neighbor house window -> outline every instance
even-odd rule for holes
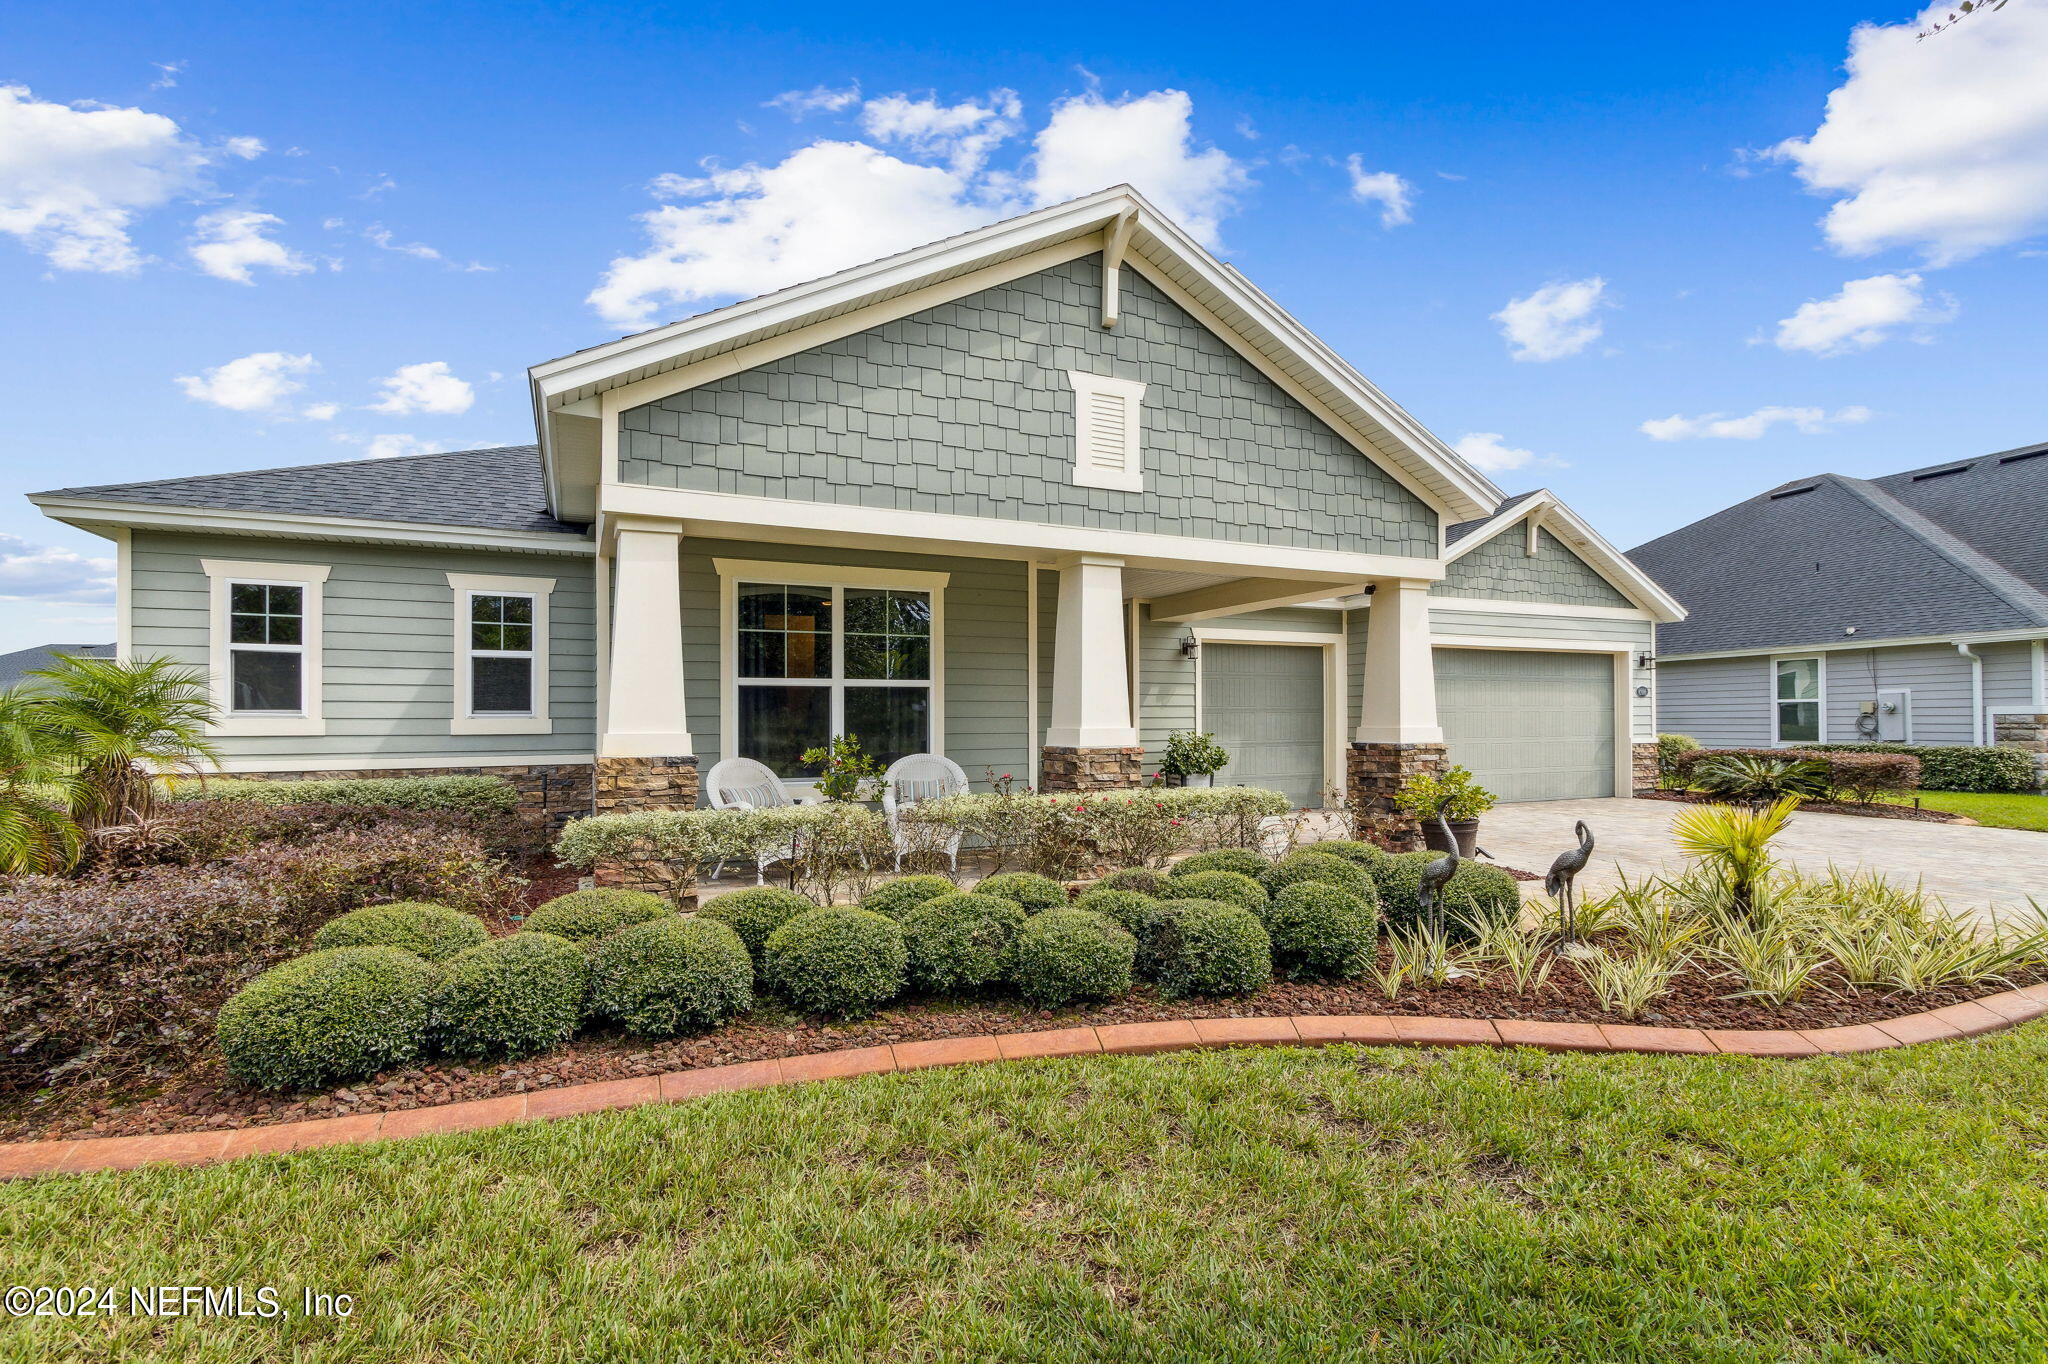
[[[548,692],[548,602],[555,580],[451,573],[447,575],[454,599],[455,687],[451,733],[545,733],[550,731]]]
[[[803,763],[801,754],[845,733],[857,736],[866,752],[884,766],[906,755],[934,750],[939,741],[936,694],[943,574],[907,573],[898,578],[882,570],[823,570],[816,582],[740,577],[721,561],[720,571],[730,579],[731,659],[729,752],[759,760],[788,779],[816,777],[819,768]],[[739,565],[743,568],[803,569],[796,565]]]
[[[1775,663],[1776,738],[1779,743],[1818,742],[1821,738],[1821,660],[1817,657],[1779,659]]]
[[[214,732],[229,735],[317,735],[325,732],[321,703],[322,595],[330,566],[205,559],[200,563],[210,582],[210,667],[216,713]]]
[[[1068,375],[1075,391],[1076,459],[1073,480],[1076,485],[1135,492],[1144,490],[1141,454],[1141,403],[1146,385],[1140,382],[1072,371]]]

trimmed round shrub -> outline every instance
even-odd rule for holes
[[[1275,967],[1286,977],[1337,980],[1354,979],[1364,974],[1376,958],[1379,918],[1376,905],[1349,892],[1323,882],[1302,882],[1286,888],[1272,902],[1263,917],[1270,939]]]
[[[1191,899],[1165,902],[1148,948],[1161,994],[1166,997],[1248,994],[1261,988],[1272,980],[1272,954],[1269,936],[1256,915],[1244,907],[1214,901]]]
[[[228,1071],[240,1081],[264,1089],[304,1089],[362,1077],[419,1060],[428,1046],[443,973],[410,950],[389,946],[325,948],[286,962],[253,979],[222,1006],[216,1022],[216,1038]]]
[[[1142,942],[1149,937],[1156,920],[1160,901],[1151,895],[1132,890],[1097,887],[1079,896],[1074,903],[1073,908],[1104,915]]]
[[[1155,898],[1166,892],[1169,886],[1170,878],[1164,873],[1148,868],[1125,868],[1100,879],[1091,887],[1090,892],[1109,890],[1132,892]]]
[[[1062,885],[1048,877],[1027,872],[1008,872],[986,878],[973,887],[974,893],[1005,899],[1017,904],[1030,913],[1067,906],[1068,898]]]
[[[1022,907],[1008,900],[986,895],[954,893],[925,900],[911,908],[901,919],[907,954],[907,977],[912,988],[931,994],[980,989],[1002,979],[1008,972],[1015,941],[1027,918]]]
[[[1012,980],[1023,998],[1042,1007],[1056,1008],[1084,1000],[1113,998],[1130,990],[1137,943],[1130,934],[1104,915],[1078,909],[1053,909],[1029,917],[1015,946]]]
[[[667,916],[624,928],[599,943],[591,966],[588,1005],[591,1016],[614,1023],[634,1034],[655,1037],[710,1030],[752,1008],[754,972],[744,944],[731,924],[702,917]]]
[[[901,920],[912,908],[938,897],[957,893],[959,888],[945,877],[937,875],[912,875],[887,882],[870,891],[859,903],[860,908]]]
[[[1367,869],[1342,857],[1308,851],[1292,853],[1269,868],[1260,882],[1269,895],[1276,895],[1289,886],[1306,882],[1322,882],[1350,891],[1362,898],[1372,894],[1374,882]]]
[[[859,908],[822,908],[801,913],[769,935],[763,954],[763,981],[801,1012],[840,1018],[862,1017],[901,993],[908,963],[904,927],[889,917]]]
[[[446,1051],[462,1056],[519,1055],[552,1048],[570,1039],[580,1022],[590,973],[590,958],[579,944],[551,933],[527,931],[488,941],[458,954],[445,963],[442,990],[436,1007],[438,1034]]]
[[[705,902],[695,917],[725,923],[735,931],[756,963],[761,962],[766,940],[777,930],[794,918],[818,908],[810,899],[794,891],[773,887],[760,886],[731,892]]]
[[[313,935],[311,946],[316,949],[355,947],[394,947],[409,951],[429,961],[439,962],[486,941],[491,936],[485,924],[475,916],[437,904],[407,901],[363,907],[330,920]]]
[[[1336,856],[1368,870],[1393,854],[1373,844],[1358,840],[1323,840],[1310,845],[1302,850],[1316,855]]]
[[[621,888],[597,888],[572,892],[550,899],[534,909],[524,922],[523,930],[549,934],[580,943],[600,939],[621,928],[672,914],[675,910],[663,897],[647,892]]]
[[[1513,921],[1520,913],[1521,903],[1518,883],[1506,870],[1463,859],[1443,891],[1445,930],[1458,938],[1471,936],[1466,921],[1475,917],[1487,925]],[[1442,855],[1427,851],[1393,855],[1373,870],[1382,916],[1389,928],[1410,928],[1420,919],[1417,897],[1422,870]]]
[[[1258,912],[1267,904],[1270,896],[1251,876],[1228,870],[1210,870],[1176,877],[1169,892],[1177,898],[1212,900],[1235,905]]]
[[[1256,879],[1272,867],[1272,860],[1253,850],[1244,848],[1222,848],[1195,854],[1176,864],[1172,869],[1172,875],[1177,878],[1213,871],[1227,871]]]

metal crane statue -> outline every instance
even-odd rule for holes
[[[1442,831],[1448,848],[1446,855],[1426,865],[1420,875],[1417,892],[1418,909],[1434,934],[1442,934],[1443,892],[1459,866],[1460,861],[1456,839],[1443,812],[1439,810],[1436,818],[1438,826]]]
[[[1587,866],[1595,846],[1593,833],[1584,821],[1575,823],[1575,832],[1579,839],[1578,847],[1561,854],[1554,860],[1544,880],[1545,891],[1559,903],[1562,937],[1567,944],[1577,942],[1576,900],[1574,882],[1576,875]]]

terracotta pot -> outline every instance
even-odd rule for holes
[[[1450,829],[1456,839],[1458,852],[1461,857],[1470,858],[1476,856],[1477,838],[1480,822],[1477,818],[1463,821],[1449,821]],[[1425,849],[1441,853],[1451,851],[1441,827],[1435,819],[1422,824]]]

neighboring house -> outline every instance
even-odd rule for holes
[[[1308,805],[1349,786],[1373,796],[1449,754],[1512,799],[1628,793],[1654,736],[1647,664],[1657,624],[1683,615],[1666,594],[1547,491],[1508,499],[1266,297],[1129,189],[1121,187],[533,367],[537,445],[45,492],[32,499],[48,514],[117,542],[123,655],[171,654],[212,669],[228,767],[245,773],[502,770],[553,814],[688,804],[719,757],[746,754],[802,780],[801,752],[849,730],[885,761],[918,750],[950,754],[978,784],[990,773],[1072,790],[1135,784],[1176,729],[1212,729],[1235,756],[1225,780],[1276,786]]]
[[[111,658],[116,655],[116,645],[47,644],[0,655],[0,690],[7,690],[24,680],[29,673],[50,667],[62,657]]]
[[[1817,741],[1893,741],[1941,745],[2024,742],[2037,748],[2048,710],[2048,443],[1866,480],[1828,474],[1797,479],[1650,542],[1629,556],[1686,604],[1690,617],[1663,630],[1658,664],[1659,726],[1714,746],[1778,746]]]

